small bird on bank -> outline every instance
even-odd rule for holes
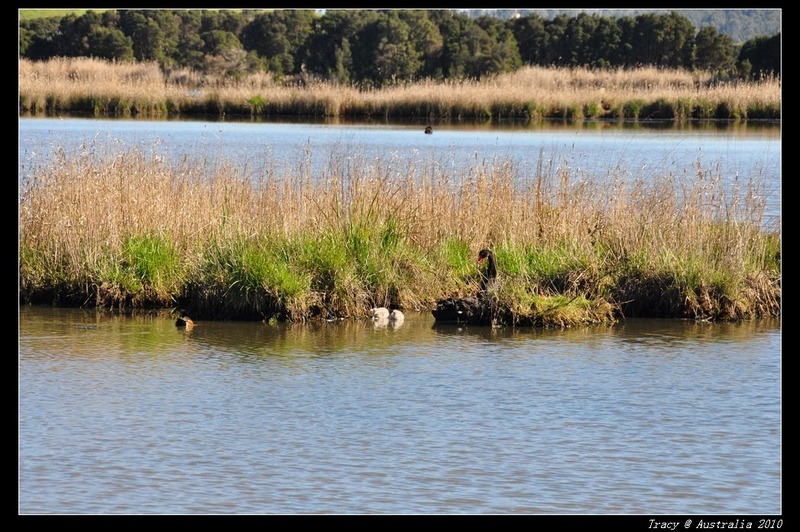
[[[432,134],[432,127],[429,125],[425,127],[424,133],[427,134]]]
[[[192,319],[185,315],[182,315],[176,319],[175,325],[180,328],[184,328],[188,331],[194,327],[194,323]]]

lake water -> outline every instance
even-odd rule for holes
[[[178,328],[166,313],[121,314],[88,310],[21,307],[19,354],[19,512],[26,514],[363,514],[781,514],[781,336],[778,322],[715,324],[670,320],[630,320],[617,326],[566,330],[436,327],[430,314],[410,314],[399,328],[376,328],[369,321],[310,324],[199,322],[190,333]]]
[[[189,333],[176,328],[168,313],[124,314],[75,309],[19,307],[19,513],[26,514],[770,514],[782,514],[781,325],[775,321],[712,324],[677,320],[629,320],[613,326],[564,330],[437,327],[430,315],[409,313],[401,327],[374,327],[371,322],[288,324],[201,322]],[[21,118],[19,122],[19,183],[39,165],[50,166],[52,151],[138,147],[176,157],[232,158],[256,170],[261,164],[294,166],[308,160],[318,171],[330,156],[358,155],[461,166],[495,159],[512,160],[532,172],[541,159],[568,166],[583,178],[601,180],[620,170],[635,178],[692,172],[699,159],[703,167],[715,167],[732,188],[761,179],[769,218],[780,220],[780,127],[763,126],[645,127],[638,125],[583,124],[531,128],[436,126],[433,135],[423,135],[421,125],[268,123]]]

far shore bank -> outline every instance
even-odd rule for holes
[[[238,80],[210,78],[188,72],[164,74],[155,63],[114,63],[88,58],[77,58],[35,62],[20,59],[19,115],[50,116],[72,113],[96,117],[138,117],[167,118],[205,116],[273,117],[277,116],[403,119],[428,122],[447,120],[571,120],[594,119],[619,120],[684,120],[707,119],[742,120],[777,120],[781,118],[781,87],[778,78],[749,82],[720,82],[706,74],[649,67],[631,70],[595,70],[576,68],[527,67],[516,72],[481,80],[438,82],[428,80],[378,89],[366,89],[324,82],[282,83],[265,74],[250,75]]]

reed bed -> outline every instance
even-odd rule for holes
[[[609,323],[623,316],[682,317],[709,320],[732,320],[780,316],[781,293],[780,228],[762,229],[763,193],[756,178],[737,191],[726,191],[718,172],[695,163],[680,174],[633,176],[614,169],[610,186],[582,179],[570,166],[543,158],[528,172],[508,160],[482,161],[460,169],[439,160],[409,161],[393,156],[367,158],[352,150],[327,155],[325,170],[314,171],[306,159],[287,167],[266,160],[260,165],[186,156],[176,163],[159,154],[89,145],[77,153],[60,152],[21,183],[19,195],[20,302],[107,307],[177,307],[207,319],[285,319],[293,321],[367,317],[370,307],[395,305],[408,311],[432,309],[437,299],[474,294],[480,277],[475,260],[479,248],[493,248],[503,277],[495,295],[511,323],[563,327],[586,323]]]
[[[156,63],[120,63],[88,58],[61,58],[42,62],[19,59],[20,114],[86,113],[98,116],[128,116],[169,117],[194,114],[268,116],[359,117],[388,117],[427,120],[467,119],[645,119],[778,119],[781,115],[781,87],[779,78],[772,78],[751,82],[717,82],[707,74],[648,67],[633,70],[527,67],[512,73],[481,80],[444,81],[422,80],[417,83],[374,89],[315,81],[299,83],[281,83],[264,73],[250,74],[238,79],[203,76],[187,70],[162,72]]]

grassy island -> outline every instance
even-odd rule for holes
[[[374,89],[323,82],[281,82],[264,73],[247,75],[239,79],[203,76],[188,70],[161,71],[157,63],[116,63],[90,58],[63,58],[40,62],[19,60],[19,114],[37,115],[82,114],[101,117],[108,116],[162,118],[201,115],[214,116],[364,118],[397,119],[431,121],[467,119],[472,120],[614,119],[621,120],[668,119],[679,120],[702,119],[779,119],[781,115],[781,90],[779,78],[722,82],[707,73],[649,67],[630,70],[608,69],[525,67],[515,72],[479,80],[425,81]]]
[[[440,298],[474,295],[478,285],[477,251],[486,246],[494,250],[498,265],[497,305],[518,324],[559,327],[590,323],[611,323],[623,317],[640,316],[727,320],[781,316],[781,228],[763,228],[764,195],[755,179],[731,193],[714,170],[690,163],[683,175],[630,176],[617,169],[609,185],[585,181],[568,165],[542,160],[534,170],[522,170],[509,161],[478,162],[461,171],[435,160],[422,163],[393,158],[365,158],[353,153],[331,155],[323,171],[312,172],[311,165],[247,167],[230,160],[185,157],[177,164],[135,149],[87,147],[77,154],[59,153],[19,185],[19,302],[72,306],[181,308],[201,319],[303,320],[367,317],[370,307],[395,305],[407,311],[429,311]]]

